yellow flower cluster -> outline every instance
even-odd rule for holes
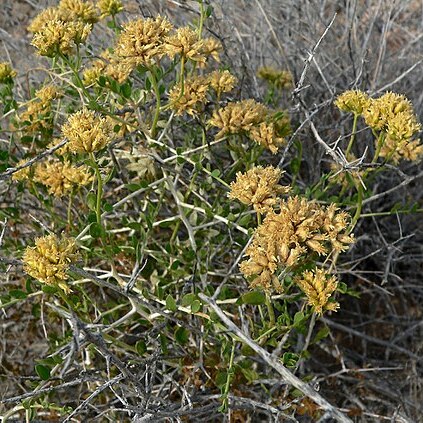
[[[364,118],[366,124],[375,131],[379,132],[379,135],[383,137],[383,143],[380,150],[380,156],[397,163],[402,159],[411,160],[418,160],[423,154],[423,148],[417,140],[412,139],[421,129],[421,125],[418,121],[410,101],[403,95],[391,92],[388,92],[377,98],[370,98],[364,93],[358,90],[347,91],[339,96],[335,102],[335,104],[340,110],[353,113]],[[380,143],[380,138],[379,139],[375,141]]]
[[[60,197],[71,192],[75,186],[81,186],[86,185],[91,182],[93,178],[88,167],[84,165],[77,167],[66,161],[62,163],[63,162],[56,160],[58,161],[47,161],[39,164],[35,167],[34,178],[36,182],[40,183],[48,188],[48,192],[56,197]]]
[[[367,107],[369,103],[369,98],[367,94],[359,90],[348,90],[338,96],[334,103],[341,111],[354,113],[360,116]]]
[[[23,181],[29,179],[32,173],[32,166],[28,166],[24,168],[19,170],[12,174],[12,180],[19,181]],[[28,160],[24,159],[20,159],[16,165],[16,167],[19,167],[27,163]]]
[[[213,88],[219,97],[223,92],[228,92],[232,90],[237,80],[229,71],[215,71],[211,73],[201,76],[190,77],[184,81],[183,92],[182,91],[182,87],[179,83],[172,87],[169,93],[169,102],[171,108],[176,111],[177,116],[186,112],[191,115],[195,115],[202,111],[203,107],[207,100],[207,94],[210,87]]]
[[[307,254],[314,253],[321,255],[329,255],[332,251],[337,252],[345,251],[354,240],[353,236],[349,235],[347,231],[350,216],[344,212],[340,212],[334,203],[326,207],[299,197],[291,197],[280,202],[280,209],[278,213],[272,209],[268,212],[262,224],[256,229],[253,239],[245,254],[250,258],[240,264],[240,269],[245,276],[255,276],[251,284],[252,287],[259,286],[266,290],[273,288],[280,291],[279,283],[274,274],[278,267],[291,268],[299,264],[301,258]]]
[[[237,82],[237,78],[233,75],[227,70],[221,71],[217,70],[210,73],[208,77],[210,86],[216,93],[219,98],[222,93],[229,92],[233,90]]]
[[[70,264],[78,258],[77,247],[74,239],[63,237],[59,238],[53,234],[36,239],[34,247],[27,247],[23,256],[24,270],[28,274],[40,282],[52,286],[60,287],[66,293],[72,292],[67,283],[68,277],[67,273]]]
[[[216,62],[220,62],[220,54],[222,50],[222,45],[219,41],[214,38],[204,38],[202,41],[201,54],[205,57],[206,61],[209,57],[212,57]]]
[[[265,106],[250,99],[237,102],[232,102],[222,109],[219,109],[214,112],[209,122],[212,126],[219,128],[220,130],[216,135],[216,139],[222,138],[224,135],[240,133],[244,132],[257,143],[268,149],[275,155],[279,147],[285,143],[284,137],[278,136],[274,123],[269,122],[270,111]]]
[[[197,114],[200,110],[201,106],[206,102],[206,97],[209,86],[209,81],[207,77],[197,76],[195,77],[186,79],[184,82],[183,93],[182,92],[182,88],[180,84],[173,86],[169,93],[170,107],[175,110],[177,115],[181,115],[185,112],[191,115]]]
[[[69,150],[75,153],[91,153],[102,149],[111,142],[115,135],[113,131],[113,125],[110,119],[99,116],[97,116],[95,112],[84,109],[69,116],[67,121],[62,127],[62,135],[68,139],[68,146]]]
[[[324,269],[317,268],[315,271],[305,271],[301,276],[294,279],[295,282],[306,295],[309,305],[312,306],[315,312],[321,315],[326,310],[336,311],[339,307],[339,303],[335,302],[330,302],[329,299],[338,286],[338,282],[335,276],[327,274]]]
[[[265,168],[258,166],[249,170],[245,173],[238,172],[236,176],[236,181],[233,181],[230,186],[231,190],[229,194],[229,199],[237,199],[247,205],[252,205],[255,211],[260,214],[264,214],[272,210],[277,201],[277,195],[286,194],[290,191],[290,186],[281,186],[278,183],[283,173],[280,169],[269,166]]]
[[[36,91],[34,100],[30,102],[26,110],[17,117],[18,122],[23,131],[28,134],[34,134],[43,130],[51,130],[53,125],[52,118],[52,101],[58,98],[63,94],[55,87],[51,85],[47,85]]]
[[[94,4],[88,1],[80,0],[61,0],[58,6],[59,13],[61,12],[69,20],[79,20],[85,23],[89,23],[93,24],[100,20]]]
[[[70,54],[76,45],[85,43],[86,40],[92,29],[92,25],[77,21],[64,22],[60,20],[53,20],[44,24],[40,31],[35,33],[31,42],[31,44],[38,49],[38,54],[42,56],[53,57],[59,53],[65,55]]]
[[[129,22],[123,26],[123,30],[117,40],[114,51],[117,59],[127,66],[134,68],[139,65],[149,66],[164,55],[164,42],[165,38],[171,30],[173,26],[165,17],[158,16],[154,19],[150,18],[137,20]]]
[[[205,62],[205,57],[202,53],[203,41],[198,39],[198,33],[190,28],[188,27],[182,27],[177,29],[175,33],[165,38],[165,42],[164,49],[166,54],[173,59],[176,55],[180,55],[185,60],[189,59],[198,62]]]
[[[17,74],[12,68],[10,64],[6,62],[2,62],[4,63],[0,63],[0,83],[7,83],[11,81]]]
[[[107,16],[114,16],[123,10],[124,8],[121,0],[100,0],[97,2],[97,6],[100,11],[101,15],[100,17],[103,19]]]
[[[116,80],[117,82],[122,83],[126,81],[133,69],[133,67],[126,62],[119,61],[119,59],[112,53],[107,50],[100,54],[100,59],[95,60],[90,64],[92,65],[83,71],[83,83],[87,86],[96,83],[101,75],[110,77]]]
[[[92,29],[92,25],[99,20],[99,16],[93,3],[80,0],[61,0],[57,7],[49,7],[36,16],[28,27],[29,31],[34,34],[31,44],[38,49],[38,54],[43,56],[52,57],[59,53],[66,55],[71,53],[77,45],[85,43]]]
[[[289,71],[276,69],[272,67],[266,66],[267,67],[262,67],[258,70],[257,75],[262,79],[268,82],[276,88],[278,89],[282,89],[290,87],[293,83],[293,79],[292,75]]]

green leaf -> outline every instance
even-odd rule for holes
[[[175,338],[178,343],[182,345],[187,343],[189,338],[189,331],[186,329],[182,327],[178,327],[175,332]]]
[[[166,308],[171,311],[174,312],[178,310],[177,305],[175,299],[169,294],[166,298]]]
[[[264,293],[260,291],[252,291],[242,295],[237,302],[237,304],[261,305],[265,303],[266,298]]]
[[[318,331],[313,340],[312,343],[316,343],[325,338],[329,335],[330,331],[328,327],[323,327]]]
[[[306,319],[303,312],[296,312],[294,316],[294,326],[300,326]]]
[[[134,192],[140,189],[140,185],[139,184],[131,183],[124,186],[129,190],[129,191]]]
[[[209,5],[206,10],[206,16],[207,18],[211,16],[213,12],[213,7],[210,5]]]
[[[89,192],[87,195],[86,202],[87,200],[87,205],[89,209],[94,211],[96,208],[97,195],[93,192]]]
[[[42,291],[45,293],[50,294],[54,294],[60,289],[54,286],[44,285],[42,287]]]
[[[285,366],[286,365],[288,367],[295,367],[296,364],[299,359],[299,355],[294,353],[289,352],[285,352],[283,355],[282,360]]]
[[[136,342],[135,347],[135,348],[137,352],[140,356],[143,356],[147,350],[147,346],[145,341],[141,340],[140,340]]]
[[[182,306],[186,307],[191,306],[192,303],[196,300],[197,300],[197,296],[195,294],[191,293],[187,294],[183,297],[181,302],[182,304]]]
[[[9,291],[9,295],[14,298],[21,299],[27,298],[27,293],[24,292],[24,291],[17,289],[15,290],[11,290]]]
[[[104,234],[104,230],[101,224],[97,223],[98,222],[93,222],[90,226],[90,231],[89,229],[90,234],[94,239],[99,238]]]
[[[201,302],[198,300],[196,300],[192,302],[191,307],[191,311],[194,313],[196,313],[200,311],[201,307]]]
[[[221,173],[219,169],[216,169],[211,172],[211,176],[215,177],[213,178],[217,178],[219,177]]]
[[[48,380],[50,377],[50,372],[51,370],[47,367],[41,364],[37,364],[36,366],[35,364],[35,370],[40,379],[44,380]]]
[[[129,83],[125,83],[120,86],[120,92],[122,95],[124,97],[129,99],[131,96],[132,92],[132,88],[130,84]]]

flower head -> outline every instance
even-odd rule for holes
[[[307,253],[315,253],[319,255],[327,255],[333,251],[345,251],[354,240],[353,236],[349,235],[347,229],[349,218],[347,213],[338,211],[337,207],[333,204],[326,207],[299,197],[291,197],[286,200],[281,201],[279,213],[273,210],[268,212],[263,222],[256,230],[251,244],[246,251],[246,255],[250,258],[240,264],[240,270],[247,276],[256,275],[251,282],[252,286],[258,286],[265,281],[263,288],[268,290],[272,285],[275,289],[279,289],[277,285],[272,284],[273,274],[278,266],[286,268],[291,268],[299,264],[302,257]]]
[[[264,168],[260,165],[249,170],[245,173],[238,172],[236,176],[236,180],[230,184],[231,190],[228,197],[232,199],[237,199],[244,204],[251,205],[257,213],[264,214],[271,210],[276,203],[278,194],[287,194],[290,190],[290,186],[282,186],[278,184],[283,172],[279,169],[271,166]]]
[[[40,31],[35,33],[31,42],[31,44],[38,49],[38,54],[42,56],[53,57],[57,54],[60,53],[64,55],[70,54],[76,45],[85,43],[86,40],[92,29],[92,25],[83,23],[78,21],[64,22],[60,20],[52,20],[54,21],[49,21],[42,27]]]
[[[205,38],[202,40],[201,51],[201,55],[207,59],[211,56],[216,62],[220,62],[220,58],[219,56],[222,50],[223,50],[222,45],[219,41],[214,38]]]
[[[259,124],[265,120],[267,113],[267,108],[263,105],[251,99],[236,102],[230,102],[225,108],[214,111],[214,112],[210,120],[210,124],[220,129],[216,136],[216,139],[222,138],[224,135],[250,131],[255,126]]]
[[[237,82],[237,78],[231,74],[227,69],[223,71],[214,71],[208,75],[209,81],[211,87],[216,93],[218,97],[223,93],[233,90]]]
[[[31,177],[33,167],[31,166],[27,166],[17,171],[12,174],[12,180],[21,181],[27,180]],[[26,159],[20,159],[16,165],[16,167],[19,167],[27,163],[29,161]]]
[[[28,28],[27,28],[29,32],[34,33],[41,32],[44,27],[48,22],[60,20],[60,21],[65,22],[71,20],[69,14],[64,10],[60,9],[57,7],[48,7],[40,12],[32,21]]]
[[[13,70],[10,64],[6,62],[2,62],[4,63],[0,63],[0,83],[9,83],[17,74],[15,70]]]
[[[181,92],[181,85],[177,84],[169,91],[169,99],[171,108],[176,111],[176,115],[181,115],[185,112],[191,115],[197,115],[206,101],[206,97],[209,86],[209,81],[207,77],[196,76],[185,80],[183,95]]]
[[[275,86],[275,88],[282,89],[290,87],[293,83],[293,79],[292,75],[289,71],[276,69],[275,68],[266,66],[267,67],[261,67],[258,71],[257,75],[262,79],[266,80],[271,84]]]
[[[102,149],[114,138],[113,125],[110,120],[103,117],[97,116],[95,112],[84,109],[69,116],[68,120],[62,127],[62,135],[68,139],[69,150],[76,153],[81,152],[91,153]]]
[[[150,18],[132,21],[124,25],[123,29],[116,43],[115,50],[116,57],[125,64],[134,68],[139,65],[150,66],[156,60],[160,59],[164,53],[164,39],[172,28],[172,24],[165,18],[159,16],[154,19]]]
[[[177,55],[179,55],[185,59],[189,59],[195,61],[205,62],[205,57],[202,52],[203,41],[198,39],[198,35],[197,32],[188,27],[182,27],[177,29],[175,34],[166,37],[165,42],[164,49],[167,55],[171,58],[173,58]]]
[[[121,0],[100,0],[97,2],[97,6],[100,11],[102,20],[104,17],[108,16],[114,16],[123,10],[124,8]]]
[[[74,166],[66,161],[64,162],[58,161],[47,161],[37,165],[35,169],[34,180],[48,188],[48,192],[56,197],[60,197],[71,192],[75,186],[79,186],[86,185],[91,182],[93,178],[87,166],[83,165],[78,167]]]
[[[46,85],[35,92],[35,96],[43,103],[49,103],[58,98],[62,96],[62,93],[55,86],[51,85]]]
[[[357,115],[361,115],[367,107],[369,103],[369,98],[367,94],[359,90],[349,90],[344,92],[338,96],[334,103],[338,108],[340,110],[346,112],[351,112]]]
[[[305,271],[301,276],[294,279],[295,282],[306,295],[309,305],[312,306],[315,312],[321,315],[325,309],[335,311],[339,308],[339,303],[335,302],[328,302],[331,296],[337,288],[338,284],[337,278],[335,276],[327,274],[324,269],[317,268],[315,271]]]
[[[99,19],[96,9],[93,3],[87,1],[79,0],[61,0],[58,6],[59,12],[66,14],[68,18],[67,20],[78,20],[85,23],[90,23],[92,24],[98,21]]]
[[[284,145],[287,141],[283,138],[278,136],[275,129],[275,124],[263,122],[256,126],[250,129],[249,135],[255,142],[270,150],[272,154],[276,154],[280,146]]]
[[[77,251],[77,247],[74,239],[65,237],[58,238],[55,234],[35,239],[35,247],[27,247],[23,256],[24,268],[25,272],[39,281],[47,285],[59,287],[67,293],[72,292],[67,283],[68,276],[67,273],[70,264],[76,260],[78,256]]]

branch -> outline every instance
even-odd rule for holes
[[[293,374],[277,360],[270,355],[267,351],[262,348],[240,330],[223,312],[212,299],[200,293],[199,298],[210,306],[219,317],[228,329],[230,331],[236,335],[242,341],[255,351],[258,355],[262,357],[265,362],[279,373],[285,382],[298,389],[329,413],[337,421],[343,423],[353,423],[350,419],[333,406],[318,393],[307,384]]]

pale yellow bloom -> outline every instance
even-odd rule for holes
[[[196,77],[186,79],[184,82],[184,88],[182,96],[181,93],[181,86],[178,82],[169,92],[169,97],[170,107],[175,110],[177,115],[181,115],[185,113],[192,115],[198,114],[202,109],[206,101],[206,97],[209,86],[209,81],[207,77],[196,76]]]
[[[62,135],[68,139],[69,150],[76,153],[83,152],[89,153],[101,150],[108,144],[110,143],[115,136],[112,123],[109,119],[99,116],[93,111],[83,109],[69,116],[68,120],[62,127]]]
[[[302,276],[294,279],[295,282],[306,295],[309,305],[312,306],[315,312],[321,315],[326,310],[336,311],[339,307],[339,303],[335,302],[329,302],[330,298],[335,291],[338,285],[338,282],[335,276],[327,274],[324,269],[317,268],[315,271],[305,271]]]
[[[269,66],[265,66],[267,67],[262,67],[258,69],[257,75],[261,78],[267,81],[271,84],[275,86],[276,88],[281,89],[287,88],[293,85],[293,79],[292,75],[289,71],[277,69]]]
[[[214,38],[204,38],[202,41],[201,52],[202,56],[204,56],[207,60],[207,58],[212,57],[216,62],[220,62],[220,56],[219,56],[222,51],[223,50],[222,45],[219,41]]]
[[[349,90],[344,92],[338,96],[334,103],[340,111],[355,113],[353,114],[361,115],[365,109],[369,106],[369,98],[367,94],[359,90]]]
[[[41,32],[45,25],[49,22],[54,21],[59,21],[66,22],[71,19],[69,19],[69,14],[64,10],[62,10],[57,7],[48,7],[40,12],[32,21],[28,27],[28,31],[32,33]]]
[[[97,6],[100,11],[102,20],[103,18],[107,16],[113,16],[117,14],[123,10],[124,9],[123,4],[121,0],[100,0],[97,2]]]
[[[77,247],[74,239],[65,237],[58,238],[55,234],[35,239],[35,247],[27,247],[23,256],[24,270],[28,274],[40,282],[50,286],[57,286],[67,293],[72,292],[67,282],[68,278],[67,272],[70,264],[78,259]]]
[[[164,50],[169,57],[173,58],[177,55],[181,56],[185,59],[201,62],[205,62],[206,58],[202,53],[203,41],[198,39],[198,35],[197,32],[188,27],[182,27],[177,29],[175,34],[166,37],[165,40]]]
[[[31,42],[31,44],[38,49],[37,53],[42,56],[54,57],[56,54],[60,53],[66,55],[70,54],[76,46],[76,45],[85,43],[87,38],[90,33],[92,28],[91,24],[85,24],[78,21],[64,22],[60,20],[48,21],[40,30],[41,31],[35,33]]]
[[[12,180],[21,181],[28,180],[32,172],[32,166],[28,166],[24,168],[19,170],[12,174]],[[16,164],[16,168],[23,165],[27,163],[29,159],[22,159]]]
[[[94,4],[88,1],[78,0],[61,0],[58,6],[59,11],[67,15],[69,20],[79,20],[85,23],[93,24],[99,20],[99,17],[96,10]]]
[[[269,290],[271,286],[278,290],[281,288],[271,280],[275,281],[273,274],[279,266],[290,268],[297,266],[304,255],[308,254],[329,255],[332,251],[337,252],[345,251],[354,240],[353,236],[348,234],[349,215],[344,212],[339,212],[338,208],[333,204],[326,207],[299,197],[291,197],[286,200],[280,201],[280,211],[269,210],[261,225],[256,230],[252,242],[245,253],[250,258],[241,263],[240,270],[247,276],[255,276],[251,283],[252,286],[258,286],[265,281],[263,288]]]
[[[272,154],[276,154],[280,146],[285,145],[286,141],[283,137],[279,137],[276,132],[274,124],[270,123],[263,122],[258,125],[252,128],[249,133],[250,138],[254,140],[257,143],[270,150]]]
[[[222,93],[229,92],[233,90],[238,81],[236,77],[231,74],[227,69],[223,71],[214,71],[208,75],[210,85],[219,97]]]
[[[238,200],[247,205],[252,205],[255,211],[260,214],[264,214],[271,210],[277,201],[277,195],[286,194],[290,191],[290,186],[281,186],[278,183],[283,173],[280,169],[269,166],[265,168],[258,166],[249,170],[245,173],[238,172],[236,176],[236,181],[233,181],[230,186],[231,190],[229,194],[229,198]]]
[[[121,33],[116,42],[115,49],[115,56],[124,64],[133,68],[139,65],[149,66],[162,57],[164,53],[164,39],[172,28],[172,24],[165,18],[159,16],[154,19],[150,18],[132,21],[124,25]]]
[[[48,103],[62,96],[62,94],[60,90],[56,87],[52,85],[46,85],[35,92],[35,96],[39,99],[40,99],[42,103]]]
[[[0,64],[0,83],[6,83],[10,81],[17,75],[16,71],[12,69],[10,63],[4,62]]]
[[[209,123],[221,130],[216,135],[216,140],[228,134],[233,134],[250,131],[255,126],[264,121],[268,112],[265,106],[250,99],[237,102],[230,102],[225,108],[214,111]]]
[[[55,161],[48,161],[38,164],[35,168],[34,180],[39,183],[47,187],[49,193],[57,197],[61,197],[64,195],[68,194],[77,186],[81,186],[86,185],[91,182],[93,178],[88,167],[84,165],[78,167],[74,166],[67,161],[63,162],[57,160]]]

